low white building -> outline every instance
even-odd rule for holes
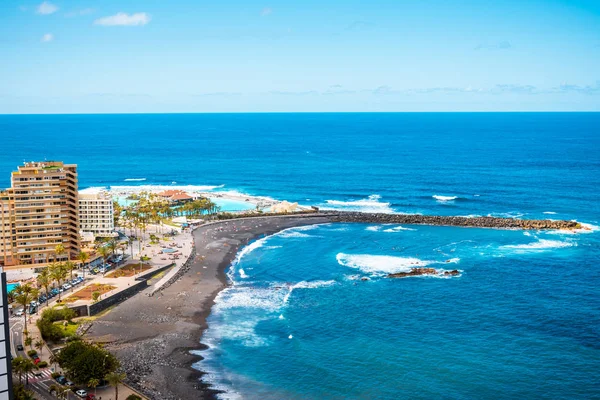
[[[90,188],[79,191],[79,210],[80,228],[82,236],[91,233],[97,237],[112,237],[116,236],[114,228],[114,212],[112,196],[107,191],[95,188]]]

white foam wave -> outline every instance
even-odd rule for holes
[[[224,187],[226,185],[157,185],[145,184],[143,185],[138,185],[134,186],[128,185],[118,185],[110,186],[110,192],[114,195],[124,195],[143,192],[153,192],[151,193],[160,192],[166,190],[180,190],[189,193],[199,193],[213,190]],[[106,187],[102,187],[102,189],[106,189]]]
[[[248,276],[245,272],[244,269],[240,268],[239,270],[239,274],[242,279],[244,279],[248,278]]]
[[[445,261],[445,263],[453,263],[455,264],[460,262],[460,258],[452,258],[450,259]]]
[[[368,231],[377,231],[381,230],[382,227],[380,226],[369,226],[366,228],[364,228]]]
[[[326,200],[325,205],[320,208],[327,209],[338,209],[346,211],[355,211],[381,213],[392,213],[394,212],[390,206],[390,202],[384,202],[380,201],[381,197],[382,196],[374,194],[365,199],[347,201],[333,200]]]
[[[523,217],[525,214],[518,212],[516,212],[512,211],[514,212],[494,213],[490,213],[487,215],[488,217],[503,218],[513,218],[517,219]]]
[[[125,179],[123,180],[125,181],[146,181],[146,178],[127,178]]]
[[[446,202],[453,201],[459,198],[457,197],[459,196],[448,196],[436,195],[431,196],[438,201],[441,202]]]
[[[286,232],[278,235],[279,237],[286,238],[305,238],[312,237],[311,235],[300,232]]]
[[[215,312],[220,312],[227,309],[242,308],[247,309],[249,308],[265,310],[271,312],[277,312],[284,304],[283,300],[287,292],[286,290],[271,288],[260,288],[245,286],[235,286],[227,289],[220,292],[215,299],[215,305],[213,308]]]
[[[271,236],[276,236],[284,238],[303,238],[312,237],[311,235],[303,232],[311,231],[319,227],[319,224],[315,224],[313,225],[309,225],[297,227],[287,228]]]
[[[550,211],[546,211],[544,212],[543,213],[543,214],[552,215],[558,214],[556,212]]]
[[[381,255],[359,254],[352,254],[338,253],[336,257],[339,264],[348,267],[358,269],[366,273],[375,274],[387,274],[401,272],[409,272],[411,268],[429,265],[432,261],[427,261],[411,257],[401,257]]]
[[[391,233],[395,232],[406,231],[416,231],[416,229],[403,227],[404,226],[396,226],[396,227],[383,230],[383,232]]]
[[[262,247],[265,244],[269,237],[265,237],[257,240],[243,247],[241,251],[239,251],[232,263],[232,266],[238,264],[243,257],[249,254],[255,250]]]
[[[328,281],[302,281],[293,285],[289,286],[289,292],[285,295],[283,301],[286,305],[292,293],[296,289],[306,289],[324,287],[331,286],[337,283],[333,279]]]
[[[576,243],[565,241],[551,240],[543,239],[539,239],[538,241],[525,244],[511,245],[506,245],[499,247],[502,249],[506,249],[515,250],[519,252],[536,251],[543,251],[551,249],[571,247],[576,245]]]
[[[525,231],[524,230],[523,235],[526,236],[530,237],[531,235],[532,234],[528,231]]]

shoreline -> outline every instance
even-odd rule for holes
[[[191,398],[215,399],[219,391],[211,388],[209,384],[201,381],[204,372],[192,366],[204,357],[189,353],[193,350],[204,350],[208,347],[200,342],[208,326],[206,322],[218,293],[228,286],[226,272],[243,246],[258,238],[267,236],[288,228],[325,223],[401,223],[408,224],[421,216],[338,213],[325,213],[270,216],[251,216],[213,222],[198,226],[193,232],[196,254],[190,265],[175,282],[150,297],[153,285],[143,291],[144,295],[138,294],[123,302],[95,321],[88,334],[94,341],[103,342],[121,360],[123,368],[128,375],[127,383],[152,399],[171,400]],[[518,222],[503,226],[492,226],[507,229],[536,229]],[[433,225],[441,225],[447,217],[425,217]],[[551,223],[541,229],[556,229],[555,221],[541,220],[533,223]],[[448,217],[450,221],[461,221],[450,226],[463,226],[461,217]],[[568,221],[559,221],[573,228],[575,223]],[[475,227],[491,227],[487,226],[469,225]],[[488,218],[483,221],[496,221]]]
[[[220,221],[200,226],[193,231],[197,254],[181,277],[168,287],[149,297],[150,288],[128,299],[97,319],[86,335],[97,342],[101,342],[120,359],[127,376],[127,383],[151,399],[169,400],[195,398],[202,399],[215,399],[218,392],[202,381],[203,372],[191,366],[204,358],[189,352],[193,350],[203,350],[207,348],[200,340],[208,326],[206,320],[210,313],[216,297],[228,284],[226,272],[241,248],[257,238],[267,236],[288,228],[331,222],[325,215],[287,216],[248,218]]]

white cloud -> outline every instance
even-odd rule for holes
[[[264,8],[261,12],[261,16],[267,16],[271,14],[272,14],[273,10],[271,9],[273,8],[268,7]]]
[[[54,38],[53,34],[49,33],[47,33],[43,35],[41,41],[44,42],[49,42],[53,40]]]
[[[64,15],[67,17],[71,17],[82,16],[91,14],[95,12],[95,9],[91,8],[84,8],[86,9],[82,9],[69,12]]]
[[[58,7],[50,2],[44,1],[37,8],[37,13],[39,14],[46,15],[51,14],[57,11]]]
[[[148,14],[144,12],[131,14],[120,12],[118,14],[97,19],[94,22],[95,25],[108,26],[138,26],[145,25],[150,22],[151,18]]]

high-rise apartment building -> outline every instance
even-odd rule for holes
[[[11,187],[0,193],[0,264],[6,267],[15,266],[34,266],[67,259],[76,259],[80,249],[77,170],[76,165],[47,161],[49,162],[27,162],[11,174]],[[65,248],[64,254],[55,255],[55,247],[60,244]]]
[[[107,191],[92,188],[79,191],[79,215],[81,231],[85,233],[88,232],[92,233],[97,237],[110,237],[115,236],[114,227],[114,212],[112,196]]]

